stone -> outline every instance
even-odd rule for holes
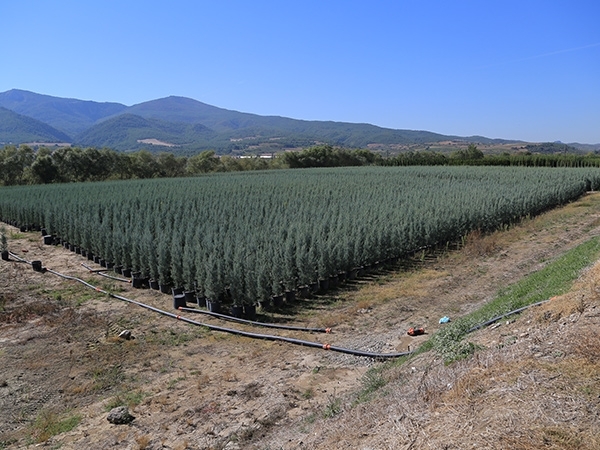
[[[121,406],[112,409],[108,414],[107,419],[110,423],[118,425],[121,424],[128,424],[136,418],[130,414],[128,410],[127,406]]]

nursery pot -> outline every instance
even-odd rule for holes
[[[178,309],[181,307],[187,307],[187,306],[184,294],[174,294],[173,297],[173,305],[174,309]]]
[[[172,288],[172,286],[168,284],[160,284],[159,282],[159,289],[161,293],[166,294],[171,294]]]
[[[9,251],[7,250],[3,250],[1,253],[1,259],[5,261],[9,261]]]
[[[242,318],[244,310],[243,311],[243,306],[239,305],[233,305],[231,308],[231,315],[236,318]]]
[[[94,255],[91,251],[88,251],[87,255],[87,259],[91,261],[94,261],[95,256]]]
[[[285,292],[285,299],[287,303],[292,302],[294,301],[296,296],[296,292],[291,290]]]
[[[42,266],[42,262],[38,260],[34,261],[32,261],[32,267],[34,271],[38,272],[42,272],[43,270]]]
[[[248,320],[252,321],[256,321],[256,307],[253,303],[252,305],[244,305],[243,307],[244,317]]]
[[[283,301],[284,297],[281,293],[280,295],[276,295],[272,297],[273,302],[273,306],[277,308],[283,306]]]
[[[196,301],[195,298],[195,291],[186,291],[184,292],[185,300],[186,302],[193,303]]]
[[[206,306],[209,312],[220,313],[221,311],[221,306],[220,302],[207,299],[206,300]]]
[[[299,296],[303,298],[306,298],[310,296],[310,288],[308,285],[304,285],[304,286],[299,287]]]
[[[207,307],[206,297],[203,295],[197,295],[196,298],[196,302],[198,307]]]
[[[319,281],[318,279],[319,289],[321,291],[327,291],[329,288],[330,282],[329,284],[329,279],[320,279]]]
[[[175,295],[179,295],[184,293],[184,289],[181,287],[177,287],[179,288],[172,288],[172,294]]]
[[[158,281],[154,279],[150,279],[149,281],[149,285],[151,289],[156,290],[160,289],[159,288],[159,284]]]
[[[123,265],[116,265],[113,267],[113,271],[117,274],[122,274]]]
[[[53,237],[50,235],[47,235],[43,236],[43,241],[45,245],[52,245],[54,241]]]
[[[129,268],[123,268],[121,273],[122,273],[123,276],[129,278],[132,276],[132,270]],[[88,258],[89,260],[89,256],[88,254]]]

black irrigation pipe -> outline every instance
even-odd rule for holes
[[[189,312],[208,315],[234,322],[265,327],[287,330],[302,331],[309,332],[330,333],[332,328],[311,328],[282,325],[259,322],[242,319],[218,313],[192,308],[180,307],[179,311]]]
[[[272,324],[242,319],[223,314],[191,308],[180,307],[179,310],[186,312],[190,312],[207,315],[234,322],[258,326],[287,330],[310,332],[329,333],[331,332],[331,328],[315,328],[299,327],[283,325]],[[80,263],[84,268],[88,269],[90,273],[96,273],[99,275],[116,280],[130,283],[130,280],[111,276],[104,273],[105,269],[93,269],[84,263]]]
[[[410,355],[413,352],[389,353],[379,353],[349,349],[341,347],[333,346],[327,343],[320,343],[291,338],[280,336],[254,333],[202,323],[151,306],[125,297],[114,294],[93,285],[79,278],[63,274],[47,268],[43,271],[49,272],[66,279],[79,282],[90,288],[114,298],[128,302],[169,317],[194,325],[204,327],[210,330],[222,332],[250,338],[284,342],[292,344],[333,351],[352,355],[356,356],[369,357],[376,359],[383,359],[396,358]],[[31,263],[10,253],[22,262]]]
[[[502,319],[511,315],[517,314],[531,307],[540,305],[550,301],[550,299],[545,300],[528,305],[495,317],[468,330],[465,334],[471,333],[477,330],[492,324]]]
[[[81,263],[81,265],[85,268],[91,273],[96,273],[101,276],[111,279],[123,282],[130,283],[132,283],[130,279],[121,278],[112,276],[105,273],[107,269],[93,269],[85,264],[86,263]]]
[[[110,293],[76,277],[65,275],[50,269],[44,268],[43,270],[54,274],[63,278],[79,282],[99,292],[114,298],[122,300],[142,307],[166,316],[191,324],[204,327],[213,331],[219,331],[240,336],[256,339],[260,339],[285,342],[298,345],[334,351],[358,356],[369,357],[377,359],[385,359],[402,357],[411,355],[414,352],[386,353],[378,353],[356,350],[308,341],[274,335],[261,334],[207,324],[195,321],[125,297]],[[551,300],[545,300],[528,305],[495,317],[468,330],[466,335],[491,324],[508,316],[519,313],[531,307],[543,304]],[[8,253],[20,262],[32,263],[10,252]],[[198,310],[183,308],[179,308],[182,310],[189,310],[195,312],[201,312]],[[223,316],[229,319],[234,319],[227,316]]]

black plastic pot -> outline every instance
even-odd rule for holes
[[[256,321],[256,305],[244,305],[243,308],[244,315],[245,319],[252,321]]]
[[[93,253],[90,251],[88,251],[87,255],[87,259],[91,261],[94,261],[95,257]]]
[[[74,252],[77,254],[81,254],[81,248],[79,246],[75,246]]]
[[[179,288],[172,288],[172,294],[175,295],[179,295],[184,293],[184,289],[181,287],[177,287]]]
[[[101,267],[107,268],[105,267],[107,267],[107,263],[105,259],[100,259],[99,263]]]
[[[168,284],[166,284],[164,285],[159,283],[159,289],[161,293],[166,294],[171,294],[172,292],[172,286]]]
[[[21,232],[25,232],[27,231],[27,227],[25,226],[21,226],[19,227],[20,231]]]
[[[132,270],[129,268],[123,268],[121,273],[124,277],[129,278],[132,276]]]
[[[196,301],[195,296],[195,291],[185,291],[184,294],[186,302],[190,303],[194,303]]]
[[[43,237],[43,241],[45,245],[52,245],[54,242],[54,240],[52,236],[50,235],[44,235]]]
[[[294,301],[296,296],[296,292],[291,290],[285,292],[285,299],[287,303],[292,302]]]
[[[310,287],[307,285],[299,287],[298,291],[298,295],[303,298],[306,298],[310,296]]]
[[[113,272],[117,274],[121,275],[122,273],[123,266],[121,265],[115,265],[113,268]]]
[[[309,288],[312,293],[314,293],[318,291],[319,287],[319,283],[317,282],[312,282],[309,284]]]
[[[322,292],[327,291],[329,288],[330,282],[329,284],[329,279],[319,279],[318,282],[319,286],[319,290]]]
[[[32,261],[32,267],[34,271],[39,272],[43,272],[42,262],[38,260],[34,261]]]
[[[9,254],[8,250],[5,250],[1,252],[1,259],[5,261],[9,261]]]
[[[41,228],[41,235],[44,236],[48,235],[47,230],[46,228]]]
[[[206,300],[206,306],[209,312],[220,313],[221,311],[221,306],[220,302],[207,299]]]
[[[244,310],[242,305],[233,305],[231,308],[231,315],[236,318],[242,318],[244,313]]]
[[[96,255],[93,258],[94,263],[99,264],[101,259],[101,257]]]
[[[76,246],[73,244],[69,244],[69,250],[73,252],[75,252]]]
[[[173,295],[173,305],[174,309],[179,309],[180,307],[184,308],[187,307],[187,306],[184,294],[175,294],[177,295]]]
[[[261,300],[259,303],[261,308],[265,310],[267,310],[271,309],[273,303],[271,298],[269,298],[267,299]]]
[[[203,295],[197,295],[196,298],[196,302],[198,307],[207,307],[206,297]]]
[[[284,296],[282,295],[276,295],[272,297],[273,305],[273,306],[277,308],[283,306],[283,302]]]
[[[338,286],[338,282],[339,280],[337,275],[334,275],[329,277],[329,288],[334,288]]]
[[[149,281],[149,285],[151,289],[156,290],[160,289],[159,288],[159,284],[158,281],[154,279],[150,279]]]
[[[86,257],[87,255],[87,251],[83,249],[81,249],[80,252],[81,256]]]
[[[106,264],[106,268],[110,270],[114,267],[114,262],[108,262],[107,260]]]
[[[142,278],[141,272],[137,272],[132,274],[132,287],[140,289],[141,288],[143,288],[148,285],[148,279],[143,277]]]

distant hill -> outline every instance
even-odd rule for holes
[[[41,142],[50,143],[66,143],[71,142],[71,138],[66,134],[54,128],[47,124],[26,116],[14,112],[0,106],[0,144],[5,143]]]
[[[68,134],[73,137],[89,128],[100,119],[125,111],[127,106],[117,103],[103,103],[56,97],[15,89],[0,93],[0,106],[26,116],[36,119]]]
[[[155,146],[168,148],[172,147],[189,149],[205,146],[218,134],[214,131],[200,124],[194,124],[179,122],[168,122],[156,119],[148,119],[128,113],[119,115],[95,125],[77,137],[77,144],[83,146],[106,147],[121,151],[134,150]]]
[[[481,136],[460,137],[440,134],[428,131],[389,129],[363,123],[349,123],[330,121],[308,121],[275,116],[263,116],[215,107],[189,98],[174,96],[144,102],[129,107],[118,103],[103,103],[61,98],[15,89],[0,94],[0,107],[41,122],[49,127],[39,135],[56,136],[52,141],[60,140],[82,146],[107,147],[123,151],[145,148],[158,151],[169,149],[182,154],[211,149],[223,154],[239,154],[282,150],[325,144],[350,148],[371,148],[396,152],[414,148],[444,147],[446,142],[461,143],[478,143],[488,145],[500,145],[524,142],[514,140],[492,139]],[[33,123],[17,122],[13,116],[4,126],[4,141],[18,143],[50,139],[42,138],[31,139]],[[57,132],[63,134],[58,138]]]

